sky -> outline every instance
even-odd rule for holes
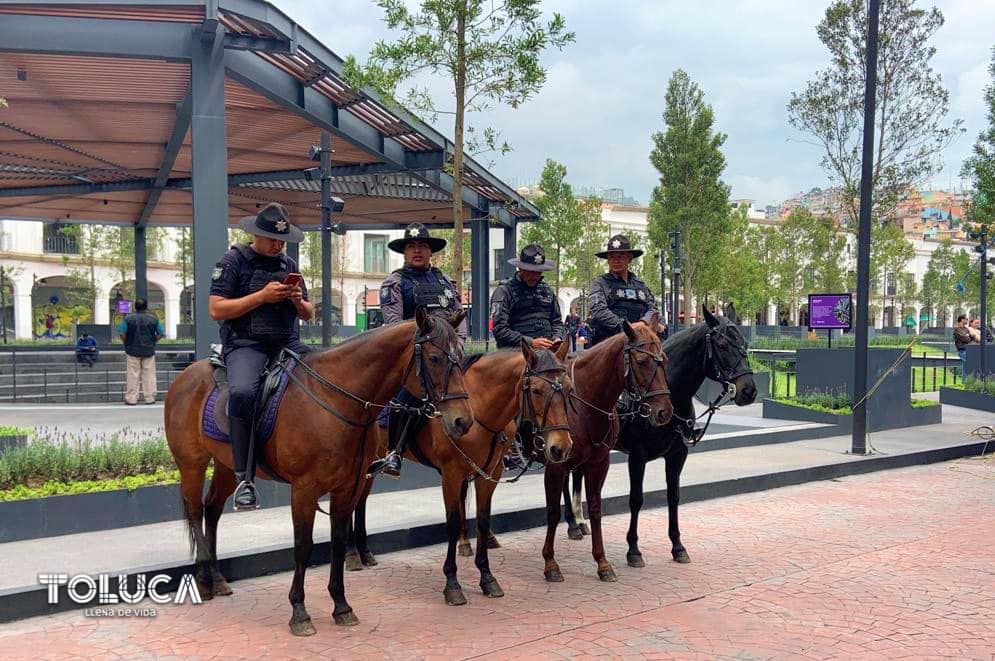
[[[828,54],[814,31],[829,2],[817,0],[703,0],[697,2],[662,0],[546,0],[544,12],[561,12],[577,40],[562,51],[547,51],[541,59],[549,74],[543,91],[516,110],[499,106],[470,120],[479,127],[493,126],[514,149],[508,155],[484,157],[493,172],[511,184],[536,182],[547,157],[567,166],[567,180],[575,187],[619,187],[645,205],[659,177],[648,160],[654,132],[665,130],[662,116],[667,83],[674,69],[683,68],[704,92],[716,115],[716,129],[728,135],[723,151],[728,162],[723,178],[731,187],[731,198],[753,198],[757,207],[777,203],[798,192],[830,185],[819,163],[821,152],[788,124],[786,106],[793,91],[802,91],[806,82],[828,64]],[[982,95],[990,79],[987,70],[995,40],[995,3],[991,0],[935,0],[947,21],[932,41],[938,52],[932,61],[950,92],[950,115],[963,120],[966,132],[941,155],[946,168],[930,182],[933,188],[959,187],[959,168],[986,121]],[[354,55],[362,61],[377,39],[390,39],[379,8],[370,0],[271,0],[339,56]],[[452,96],[444,79],[423,78],[418,83],[429,86],[438,108],[453,108]],[[435,128],[452,137],[452,117],[441,114]]]

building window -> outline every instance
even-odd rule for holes
[[[45,224],[43,231],[43,253],[71,254],[80,254],[78,237],[74,234],[68,234],[62,231],[62,226],[55,224]]]
[[[504,248],[493,249],[493,257],[492,266],[493,270],[492,277],[492,281],[498,281],[504,279],[504,269],[505,265]]]
[[[383,235],[378,235],[366,234],[364,237],[364,271],[368,273],[386,273],[388,270],[388,264],[387,247],[388,237]]]

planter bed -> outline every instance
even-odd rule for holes
[[[975,392],[962,389],[946,387],[941,387],[939,399],[942,404],[946,404],[985,411],[995,413],[995,395],[991,395],[986,393]]]
[[[852,430],[852,416],[848,414],[835,414],[764,398],[763,405],[763,418],[795,420],[836,425],[842,434]],[[930,406],[917,408],[909,406],[884,419],[869,412],[868,417],[868,431],[876,431],[936,424],[942,422],[942,406]]]

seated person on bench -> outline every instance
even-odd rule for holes
[[[76,347],[76,358],[77,362],[91,368],[97,360],[99,355],[96,339],[84,331],[77,340]]]

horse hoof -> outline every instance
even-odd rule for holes
[[[446,604],[452,606],[459,606],[467,604],[467,600],[460,586],[452,587],[453,588],[448,587],[444,589],[444,595]]]
[[[504,596],[504,593],[496,580],[492,578],[489,581],[481,582],[480,586],[484,595],[489,598],[499,598]]]
[[[359,624],[359,619],[351,609],[350,610],[337,614],[333,614],[333,619],[335,624],[341,626],[355,626]]]
[[[223,578],[215,578],[213,586],[213,596],[230,596],[233,592],[226,580]]]
[[[579,527],[570,527],[567,532],[569,540],[583,540],[584,536],[583,530]]]
[[[317,632],[310,618],[299,621],[290,621],[290,629],[293,635],[299,637],[305,637],[315,635]]]
[[[207,601],[212,599],[215,595],[213,586],[207,586],[203,584],[198,582],[197,586],[200,597],[202,601]]]
[[[346,555],[344,564],[346,571],[359,571],[363,569],[363,564],[360,555],[356,552],[351,552]]]
[[[464,557],[472,557],[474,554],[473,549],[470,543],[466,542],[467,543],[459,543],[457,551],[458,555]]]
[[[678,551],[672,551],[672,556],[674,561],[682,564],[686,564],[692,562],[686,550],[682,549]]]
[[[360,552],[360,557],[363,565],[368,567],[377,566],[378,562],[374,554],[370,551]]]
[[[564,579],[561,573],[558,569],[551,569],[544,572],[546,582],[563,582]]]
[[[587,522],[580,522],[579,526],[581,530],[584,535],[591,535],[591,531],[589,526]]]
[[[599,568],[598,573],[599,579],[603,582],[616,582],[618,579],[616,574],[612,566],[609,565],[604,568]]]
[[[501,548],[501,545],[495,536],[492,533],[487,540],[487,548],[492,550],[493,549],[497,549]]]
[[[627,554],[627,563],[629,567],[642,568],[646,566],[641,554]]]

